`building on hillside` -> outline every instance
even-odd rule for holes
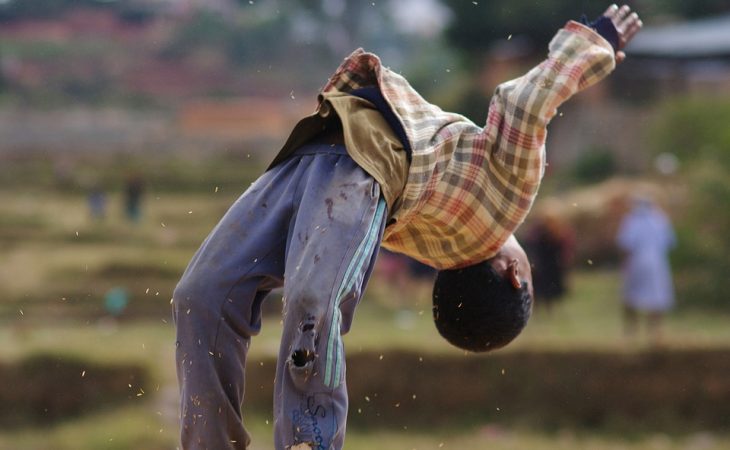
[[[680,94],[711,93],[715,96],[719,95],[730,96],[730,13],[703,19],[645,28],[626,49],[630,56],[621,72],[621,83],[635,86],[635,94],[650,100]]]

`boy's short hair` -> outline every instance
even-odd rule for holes
[[[459,348],[474,352],[486,352],[503,347],[513,340],[524,328],[531,314],[532,299],[525,281],[518,290],[487,261],[459,269],[439,271],[434,285],[433,298],[433,310],[435,325],[441,335],[449,342]]]

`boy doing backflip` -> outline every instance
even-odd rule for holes
[[[434,290],[434,317],[439,333],[456,346],[471,351],[488,351],[506,345],[523,329],[532,308],[531,266],[513,234],[530,210],[544,171],[544,147],[547,125],[562,102],[608,75],[625,56],[621,50],[642,26],[636,14],[613,5],[594,23],[568,22],[550,42],[548,58],[523,76],[500,85],[493,96],[484,128],[426,102],[401,76],[382,66],[377,56],[358,49],[344,61],[320,93],[317,111],[299,122],[269,169],[235,202],[194,255],[174,293],[174,316],[177,327],[177,368],[181,391],[181,440],[183,450],[244,450],[250,442],[241,417],[246,357],[251,338],[261,331],[261,303],[272,289],[284,286],[283,331],[275,382],[274,427],[276,449],[339,449],[343,448],[348,401],[345,380],[345,356],[341,337],[350,329],[355,308],[364,291],[380,245],[409,256],[440,270]]]

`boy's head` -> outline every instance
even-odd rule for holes
[[[435,324],[440,334],[452,344],[462,349],[475,352],[486,352],[505,346],[521,332],[530,317],[533,297],[532,278],[529,262],[524,251],[514,237],[509,238],[497,255],[480,263],[459,269],[439,271],[434,287],[433,296]]]

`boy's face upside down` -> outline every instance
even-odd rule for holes
[[[475,352],[488,352],[505,346],[520,334],[531,315],[533,299],[533,278],[528,257],[514,236],[510,236],[496,255],[491,258],[466,267],[439,271],[434,284],[433,299],[435,325],[440,334],[450,343],[463,350]]]
[[[502,276],[518,291],[525,282],[531,298],[534,298],[534,293],[532,275],[530,263],[526,253],[514,236],[510,237],[495,256],[488,261],[494,269]]]

